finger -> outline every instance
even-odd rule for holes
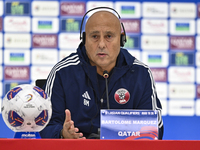
[[[79,138],[83,138],[83,133],[79,133]]]
[[[80,130],[77,128],[71,128],[67,131],[71,134],[74,134],[78,132]]]
[[[71,114],[69,110],[67,108],[65,111],[66,119],[65,117],[65,122],[71,121]]]
[[[80,132],[79,134],[78,131],[79,133],[79,129],[77,128],[71,128],[73,129],[69,129],[68,132],[73,138],[79,138],[83,137],[83,133]]]
[[[80,139],[78,138],[82,139],[85,139],[85,137],[83,137],[83,133],[76,133],[80,130],[78,128],[74,128],[72,129],[64,130],[63,128],[62,134],[64,138],[73,139]]]
[[[85,139],[87,138],[83,136],[83,133],[79,133],[79,139]]]
[[[74,140],[75,139],[79,139],[84,138],[82,133],[76,133],[74,134],[73,135]]]
[[[73,126],[74,122],[72,120],[71,121],[65,122],[64,121],[63,128],[64,130],[68,131],[69,129],[73,129],[74,128],[74,124]]]

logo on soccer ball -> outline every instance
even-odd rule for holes
[[[125,89],[123,88],[119,88],[121,89],[118,89],[115,93],[114,97],[116,102],[120,104],[125,104],[129,101],[130,97],[130,93]]]
[[[27,101],[28,102],[32,100],[33,96],[32,94],[28,94],[24,97],[26,97]]]

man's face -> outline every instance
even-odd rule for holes
[[[116,63],[117,57],[120,51],[120,40],[121,28],[120,23],[117,17],[112,14],[108,12],[99,12],[90,17],[92,18],[90,18],[87,22],[85,32],[86,30],[86,43],[85,45],[87,54],[90,60],[91,65],[93,66],[97,66],[97,69],[110,71],[115,65]]]

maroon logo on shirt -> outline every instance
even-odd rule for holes
[[[120,104],[125,104],[129,101],[130,97],[130,93],[125,89],[123,88],[119,88],[121,89],[118,89],[115,93],[114,97],[116,102]]]

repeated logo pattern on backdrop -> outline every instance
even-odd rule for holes
[[[19,84],[29,83],[34,84],[35,80],[39,78],[46,78],[53,65],[70,53],[75,51],[80,42],[79,37],[79,33],[82,17],[87,10],[99,6],[105,6],[114,8],[120,15],[127,34],[127,42],[125,46],[131,54],[143,62],[149,65],[152,71],[156,83],[158,96],[161,100],[163,108],[163,115],[178,116],[200,116],[200,34],[200,4],[188,1],[184,3],[172,2],[144,2],[136,1],[132,2],[108,1],[42,1],[21,1],[8,1],[4,0],[0,2],[0,101],[10,89]]]

